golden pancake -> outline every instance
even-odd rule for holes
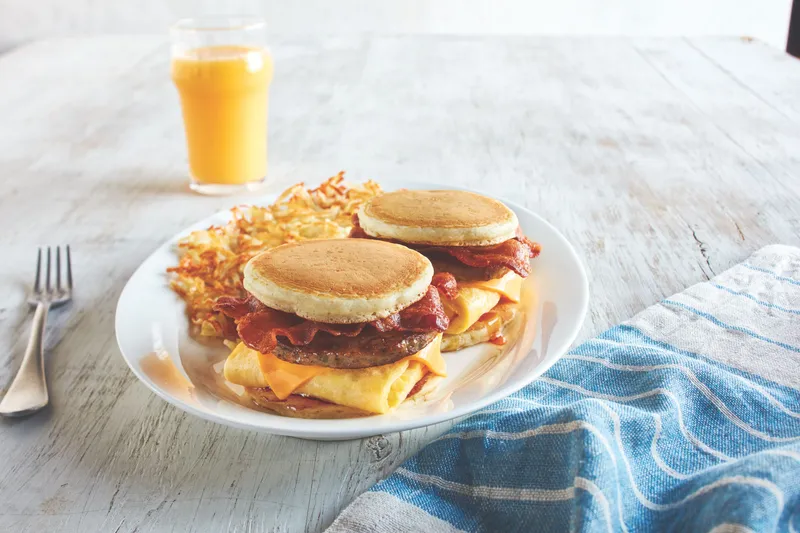
[[[297,315],[310,320],[329,323],[358,323],[383,318],[403,309],[422,298],[430,284],[434,269],[426,257],[404,246],[386,242],[364,239],[328,239],[303,241],[280,246],[251,258],[244,270],[244,288],[268,307]]]
[[[251,400],[258,406],[279,415],[296,418],[319,419],[333,419],[354,418],[373,415],[371,413],[355,408],[339,405],[309,397],[292,395],[285,399],[279,399],[270,388],[254,388],[246,387],[245,389]]]
[[[456,190],[401,190],[377,196],[363,204],[358,214],[360,227],[370,236],[416,244],[425,244],[445,246],[479,246],[496,244],[514,238],[519,224],[515,213],[500,201],[472,192]]]

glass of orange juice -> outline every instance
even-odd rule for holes
[[[272,58],[266,47],[266,25],[263,19],[252,17],[227,17],[221,16],[179,20],[172,28],[172,77],[180,97],[186,137],[192,189],[205,194],[227,194],[256,189],[264,182],[267,172],[267,126],[268,90],[273,74]]]

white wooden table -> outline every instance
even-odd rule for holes
[[[272,91],[270,127],[270,170],[275,190],[290,182],[322,179],[344,168],[353,179],[399,177],[458,183],[517,200],[554,223],[578,249],[591,274],[591,311],[580,336],[589,337],[685,287],[713,276],[767,243],[800,244],[800,62],[762,44],[735,39],[651,40],[588,38],[353,37],[275,39],[276,76]],[[52,407],[26,420],[0,420],[0,531],[316,531],[325,528],[344,506],[424,444],[446,430],[448,425],[344,443],[319,443],[245,432],[198,420],[166,404],[137,382],[118,352],[112,327],[116,300],[129,275],[158,244],[192,222],[244,198],[205,198],[186,192],[187,167],[176,95],[168,78],[168,46],[161,37],[68,38],[34,43],[0,57],[0,387],[7,386],[20,361],[31,315],[24,301],[38,245],[68,243],[74,247],[76,298],[71,308],[51,313],[48,364]]]

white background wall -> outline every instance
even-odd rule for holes
[[[654,35],[729,35],[752,36],[784,49],[792,0],[239,0],[234,2],[177,0],[0,0],[0,50],[31,39],[57,35],[92,33],[164,33],[169,24],[178,17],[208,13],[244,13],[265,15],[276,33],[346,33],[350,32],[405,33],[491,33]]]

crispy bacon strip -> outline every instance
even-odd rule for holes
[[[439,272],[434,275],[432,280],[431,285],[437,289],[439,293],[449,299],[455,298],[458,292],[457,287],[457,280],[452,274],[445,272]]]
[[[239,319],[251,313],[257,313],[269,309],[262,302],[251,296],[241,298],[224,296],[217,299],[214,305],[214,310],[221,312],[227,316],[234,319]]]
[[[489,267],[504,266],[524,278],[530,275],[531,269],[529,260],[538,256],[541,251],[541,246],[527,238],[518,226],[515,237],[499,244],[487,246],[439,246],[403,244],[424,254],[436,252],[446,253],[465,265],[475,267]],[[349,235],[350,238],[376,238],[367,234],[360,225],[357,213],[352,216],[353,226]]]
[[[521,227],[518,227],[516,233],[516,239],[518,240],[530,248],[530,259],[537,257],[541,252],[541,245],[529,239],[522,231]]]
[[[313,340],[317,333],[322,332],[337,336],[355,337],[360,334],[368,324],[383,333],[395,330],[414,332],[445,331],[450,324],[442,306],[438,290],[430,285],[422,299],[403,310],[388,317],[367,323],[347,324],[331,324],[307,320],[290,313],[286,313],[269,308],[252,296],[246,298],[220,297],[215,304],[214,309],[236,320],[238,337],[249,347],[263,353],[270,353],[277,345],[277,338],[281,337],[293,345],[307,345]]]
[[[370,322],[371,325],[381,332],[396,330],[416,332],[445,331],[449,325],[449,320],[442,305],[437,288],[431,285],[423,298],[405,309],[388,317]]]
[[[305,320],[295,315],[266,308],[264,311],[248,314],[237,320],[237,331],[239,336],[246,345],[262,353],[271,353],[276,345],[278,336],[285,337],[292,345],[308,345],[320,331],[336,336],[356,337],[363,329],[365,324],[326,324]]]
[[[360,225],[359,217],[357,213],[353,213],[351,219],[352,227],[348,236],[348,238],[363,238],[372,239],[376,238],[367,234]]]
[[[485,246],[414,246],[416,250],[423,254],[437,252],[448,254],[463,264],[474,267],[489,267],[502,266],[507,268],[524,278],[531,274],[530,259],[537,256],[540,252],[540,246],[534,242],[529,244],[524,241],[530,241],[522,235],[523,240],[517,237],[495,245]]]

